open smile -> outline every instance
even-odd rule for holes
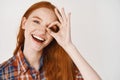
[[[42,43],[46,40],[45,39],[39,36],[32,34],[32,38],[36,41],[40,43]]]

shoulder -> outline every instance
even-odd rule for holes
[[[6,68],[10,65],[14,63],[15,61],[15,56],[12,57],[6,61],[1,64],[0,65],[0,70],[2,70]]]
[[[14,55],[13,57],[12,57],[6,61],[1,64],[0,65],[0,79],[5,79],[3,78],[7,76],[5,75],[9,76],[8,75],[16,69],[17,69],[16,61],[17,63],[16,58]]]

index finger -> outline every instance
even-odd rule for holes
[[[55,14],[57,15],[58,19],[60,22],[61,24],[63,21],[62,16],[61,15],[57,8],[55,8]]]

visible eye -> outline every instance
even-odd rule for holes
[[[36,20],[33,20],[34,23],[39,24],[40,24],[40,21]]]
[[[56,33],[59,31],[59,27],[57,26],[53,26],[49,28],[51,29],[51,30]]]

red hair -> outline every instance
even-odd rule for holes
[[[73,63],[71,59],[61,46],[59,45],[58,44],[54,38],[53,40],[48,46],[44,48],[43,54],[44,58],[43,57],[44,61],[43,59],[44,62],[43,69],[45,71],[45,75],[47,79],[48,80],[75,80],[75,76],[72,74],[74,74]],[[49,9],[53,11],[53,13],[55,8],[57,8],[52,4],[50,2],[42,1],[43,2],[39,2],[35,4],[34,4],[27,10],[23,16],[24,17],[28,18],[31,13],[35,10],[39,8],[44,7]],[[17,45],[14,52],[14,56],[18,51],[18,49],[22,46],[24,46],[24,39],[25,41],[24,34],[24,30],[22,28],[22,21],[20,27],[19,32],[17,38]]]

